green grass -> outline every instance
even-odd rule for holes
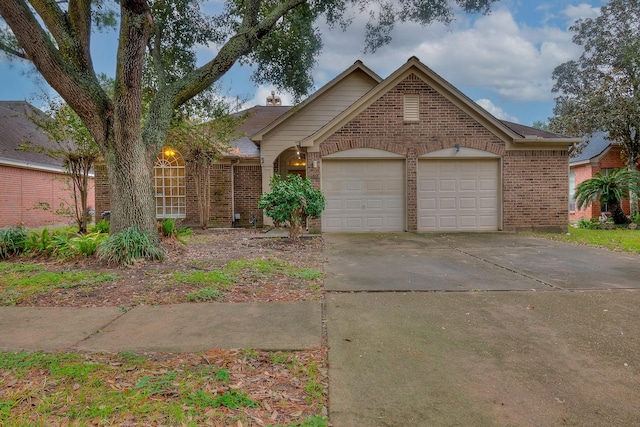
[[[173,274],[173,280],[179,283],[222,286],[223,287],[227,287],[238,281],[235,277],[224,271],[216,270],[211,271],[177,272]]]
[[[30,352],[0,352],[0,375],[3,393],[0,397],[0,425],[13,426],[32,425],[36,426],[65,425],[71,420],[73,425],[207,425],[213,419],[221,420],[226,425],[236,425],[237,420],[245,420],[241,414],[248,410],[262,410],[261,402],[249,395],[248,390],[230,386],[230,369],[219,366],[231,363],[226,354],[217,359],[206,360],[196,355],[187,360],[184,355],[155,361],[131,352],[114,355]],[[296,361],[297,377],[306,382],[305,395],[320,409],[326,398],[323,387],[305,374],[314,369]],[[317,427],[326,426],[326,420],[319,416],[320,411],[287,425]],[[265,364],[285,353],[278,353],[277,357],[263,352],[259,358]],[[270,418],[270,411],[264,411],[261,415],[265,420]],[[286,353],[290,359],[295,359],[294,353]],[[231,378],[233,385],[239,378]]]
[[[294,278],[298,278],[302,280],[312,280],[321,278],[323,274],[321,271],[309,268],[297,268],[283,261],[272,259],[259,259],[249,260],[244,259],[231,261],[227,265],[225,270],[232,274],[248,273],[260,277],[264,277],[276,274],[283,274]]]
[[[172,275],[174,283],[197,285],[202,287],[187,294],[187,300],[193,302],[199,302],[216,301],[222,299],[224,291],[230,288],[233,284],[241,281],[241,277],[246,276],[257,278],[267,278],[279,274],[285,275],[305,281],[310,281],[322,278],[324,274],[319,270],[308,268],[297,268],[283,261],[272,259],[256,259],[252,260],[242,259],[228,262],[224,268],[219,270],[205,271],[199,270],[188,272],[177,272]]]
[[[117,275],[108,273],[99,273],[91,271],[51,271],[40,265],[28,263],[20,263],[0,262],[0,275],[2,279],[0,283],[0,306],[15,305],[39,294],[50,292],[55,289],[62,289],[78,287],[90,287],[117,280]]]
[[[619,229],[609,230],[601,230],[569,227],[567,234],[537,234],[537,236],[548,238],[553,240],[584,245],[603,247],[613,250],[640,254],[640,230]]]

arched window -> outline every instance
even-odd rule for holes
[[[156,160],[154,169],[155,173],[156,218],[160,219],[167,218],[186,218],[185,173],[185,165],[182,156],[172,148],[164,147],[162,151],[158,156]]]

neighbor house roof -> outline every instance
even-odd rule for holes
[[[34,146],[55,149],[57,144],[49,140],[45,135],[28,117],[35,115],[44,115],[41,111],[24,101],[0,101],[0,164],[8,166],[59,172],[64,171],[60,161],[49,157],[45,154],[32,151],[17,150],[21,144],[29,143]]]
[[[258,147],[249,137],[255,133],[258,132],[278,119],[292,108],[291,106],[255,106],[234,114],[237,116],[247,115],[247,117],[237,129],[237,134],[242,136],[230,143],[231,151],[222,155],[224,157],[259,157],[260,152]]]
[[[606,153],[611,146],[618,144],[615,142],[607,139],[607,132],[596,132],[590,137],[588,139],[587,143],[583,146],[581,151],[577,156],[570,158],[570,165],[575,166],[589,162],[593,159],[595,159]]]

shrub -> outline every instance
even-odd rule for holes
[[[24,229],[17,227],[10,227],[4,230],[0,230],[0,259],[5,259],[13,255],[21,253],[25,250],[25,244],[27,237],[27,233]]]
[[[272,219],[277,227],[286,226],[290,238],[298,238],[308,218],[318,218],[325,207],[325,198],[321,191],[313,187],[312,183],[308,178],[304,179],[298,175],[289,174],[283,181],[277,173],[270,181],[271,193],[264,194],[259,198],[258,208],[263,209],[265,214]]]
[[[137,227],[133,226],[126,229],[121,232],[111,236],[97,248],[96,254],[99,259],[109,264],[126,265],[132,265],[137,259],[158,260],[163,260],[166,256],[164,250],[159,246],[156,238],[148,233],[139,231]]]
[[[87,257],[95,254],[99,245],[105,242],[109,238],[106,234],[98,232],[94,232],[89,234],[77,236],[70,239],[70,245],[74,248],[75,252]]]
[[[101,233],[108,234],[110,230],[110,222],[104,219],[101,219],[101,220],[97,222],[93,228],[93,232],[96,233]]]
[[[43,254],[50,255],[51,251],[52,233],[48,228],[44,228],[37,232],[36,230],[29,232],[25,241],[25,252],[35,255],[39,255]]]
[[[175,224],[175,220],[172,218],[166,218],[162,220],[161,225],[161,232],[163,237],[168,238],[172,238],[176,236],[176,232],[177,232]]]

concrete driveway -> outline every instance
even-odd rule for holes
[[[493,233],[487,234],[417,235],[325,235],[326,271],[326,315],[330,371],[330,421],[335,426],[640,426],[640,257],[605,250],[568,245],[520,235]]]
[[[501,233],[461,234],[405,234],[325,234],[327,264],[328,268],[324,286],[330,291],[397,291],[410,290],[425,291],[429,290],[458,291],[482,290],[631,289],[640,288],[640,264],[638,256],[601,249],[571,245],[523,235]]]

